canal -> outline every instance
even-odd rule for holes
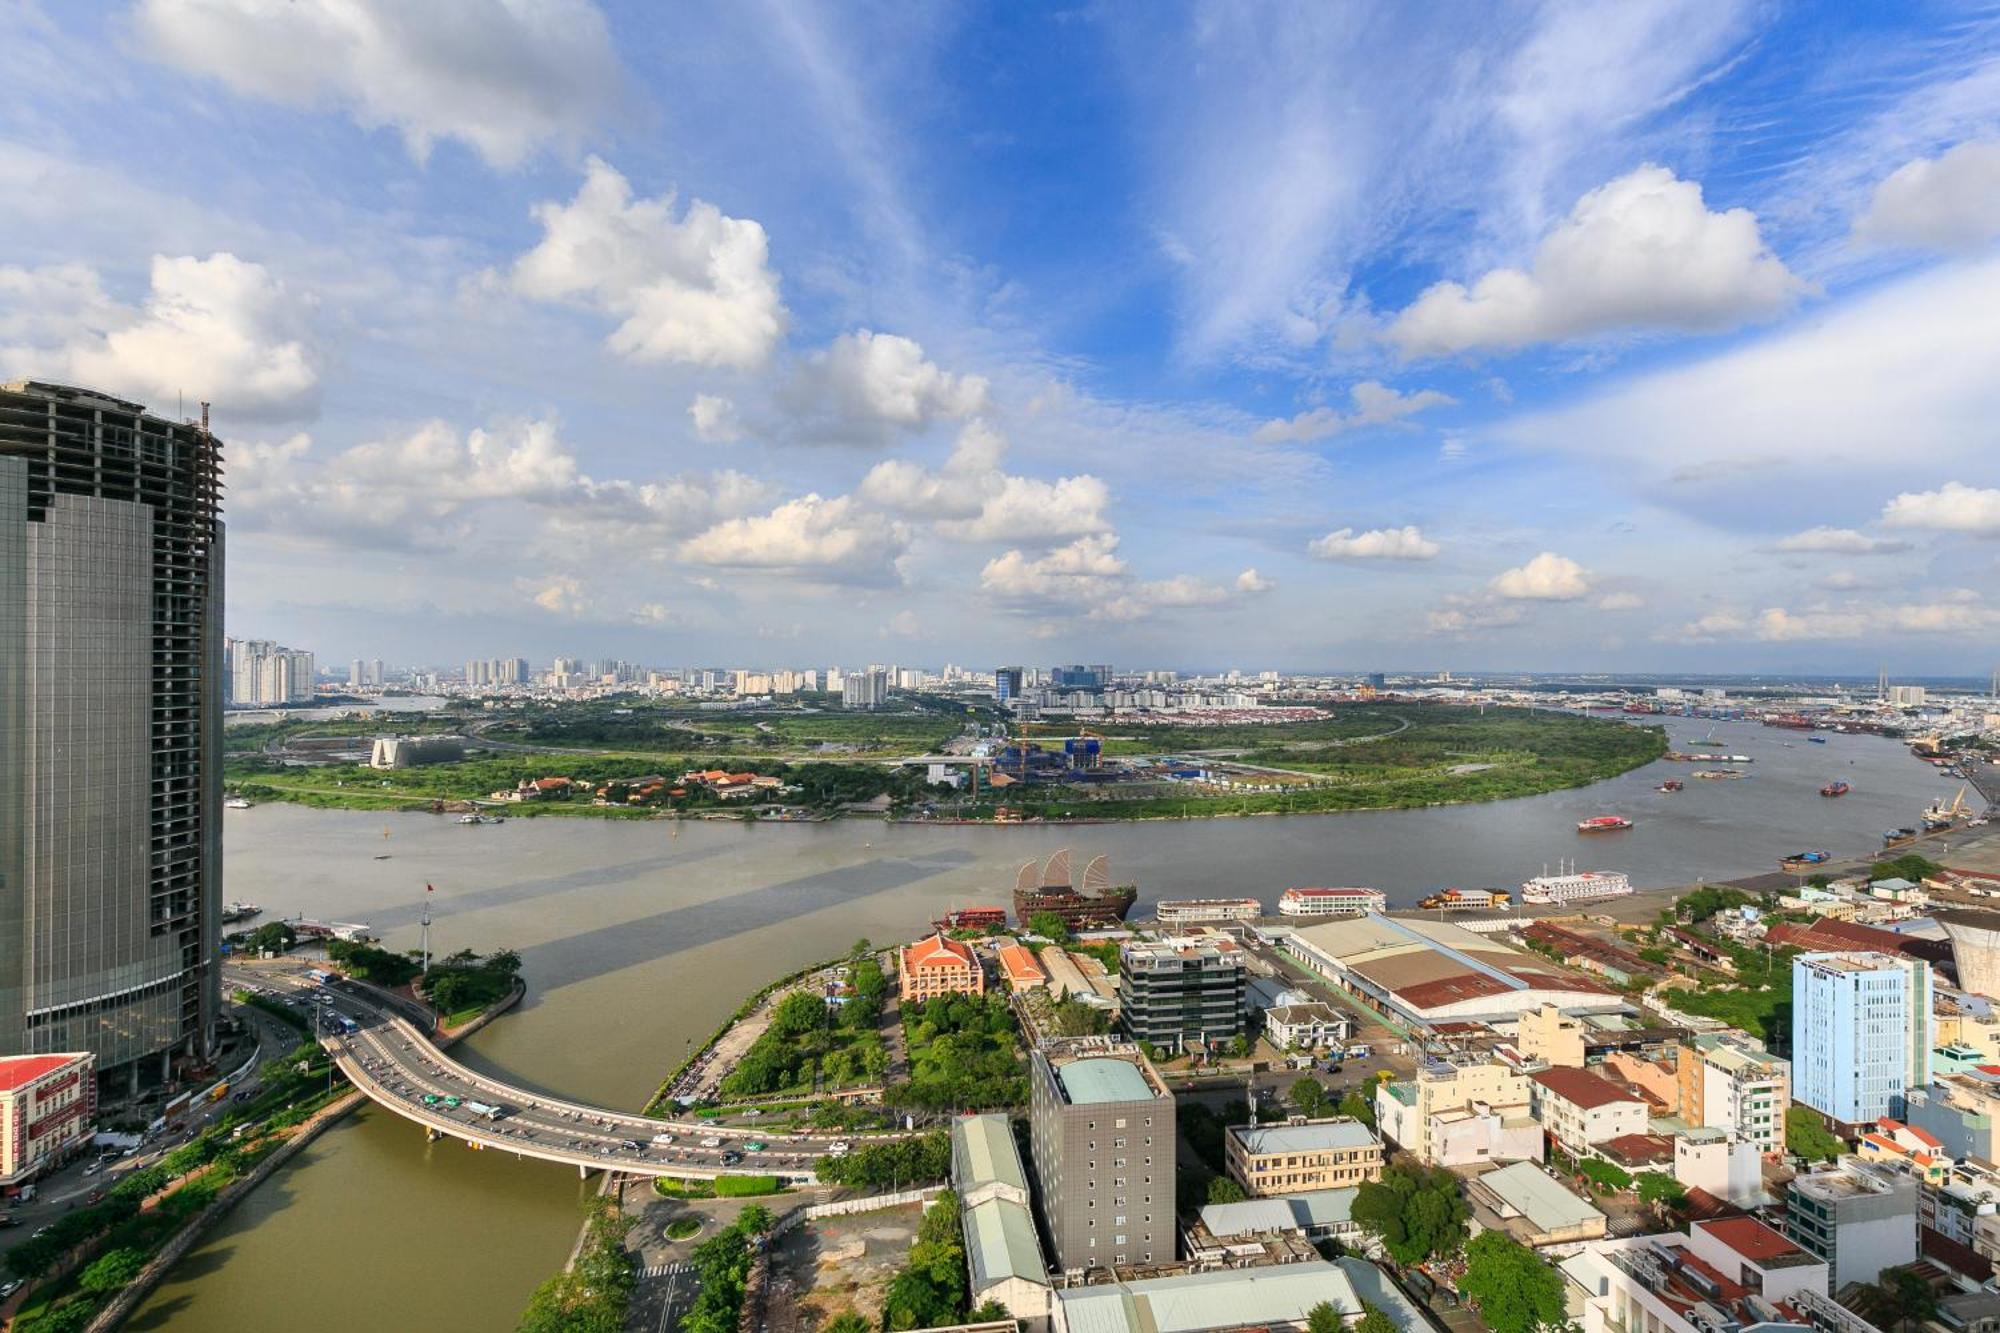
[[[1743,781],[1694,781],[1689,764],[1659,763],[1587,789],[1484,805],[1316,816],[1039,828],[916,827],[861,820],[794,826],[538,819],[475,827],[424,814],[376,815],[272,805],[225,814],[226,894],[280,913],[369,922],[391,947],[414,947],[425,884],[433,884],[433,950],[518,948],[530,988],[528,1002],[472,1039],[459,1054],[498,1075],[577,1098],[638,1107],[670,1068],[762,982],[866,938],[905,940],[946,907],[1006,902],[1016,866],[1062,847],[1110,857],[1114,880],[1138,882],[1141,908],[1158,898],[1254,894],[1270,904],[1291,884],[1377,885],[1403,906],[1437,885],[1512,885],[1569,856],[1583,868],[1625,869],[1642,888],[1771,871],[1779,854],[1812,849],[1862,855],[1934,797],[1957,790],[1895,743],[1836,735],[1826,744],[1748,724],[1669,723],[1674,747],[1752,755]],[[566,1169],[424,1140],[416,1126],[371,1107],[337,1127],[236,1211],[177,1268],[130,1324],[138,1330],[342,1333],[358,1328],[493,1330],[510,1328],[534,1285],[564,1261],[588,1190]],[[1630,832],[1579,838],[1576,821],[1603,812],[1634,818]],[[1850,796],[1823,800],[1816,790],[1836,776],[1853,784]],[[1653,790],[1668,775],[1687,780],[1676,795]]]

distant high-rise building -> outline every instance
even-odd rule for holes
[[[141,406],[82,389],[24,381],[0,386],[0,1050],[12,1054],[91,1053],[101,1079],[114,1087],[161,1079],[178,1059],[205,1060],[213,1054],[219,998],[223,529],[219,514],[219,447],[203,427],[149,415]],[[301,688],[311,694],[310,653]]]
[[[995,701],[1001,703],[1020,697],[1023,689],[1023,672],[1019,666],[997,668],[995,672]]]
[[[348,683],[350,687],[357,688],[367,683],[367,672],[363,661],[357,658],[351,661],[348,674]]]
[[[842,702],[845,707],[870,709],[881,707],[887,700],[889,676],[885,669],[871,668],[865,671],[848,674],[843,681]]]
[[[1932,1019],[1930,967],[1922,960],[1869,952],[1802,954],[1793,960],[1793,1005],[1792,1098],[1841,1123],[1852,1125],[1905,1114],[1904,1093],[1929,1083]]]
[[[259,640],[237,640],[231,647],[231,701],[237,705],[266,706],[309,701],[314,697],[315,673],[314,656],[311,652],[288,648],[271,641]]]
[[[369,663],[367,675],[368,683],[371,687],[379,688],[385,684],[385,669],[382,659],[374,659]]]
[[[1386,674],[1381,672],[1370,672],[1366,678],[1366,682],[1369,687],[1378,691],[1386,689]]]

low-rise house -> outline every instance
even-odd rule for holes
[[[1301,1003],[1273,1006],[1263,1011],[1264,1036],[1272,1045],[1284,1050],[1320,1050],[1343,1043],[1352,1035],[1355,1027],[1353,1019],[1326,1002],[1309,1000]]]
[[[1918,1224],[1952,1242],[1969,1247],[1992,1261],[1996,1256],[1996,1242],[2000,1242],[2000,1174],[1982,1163],[1966,1162],[1951,1165],[1938,1183],[1920,1189],[1917,1196]]]
[[[1224,1140],[1227,1172],[1252,1196],[1287,1194],[1358,1185],[1381,1178],[1384,1156],[1382,1142],[1364,1123],[1349,1116],[1316,1120],[1295,1119],[1282,1125],[1229,1126]]]
[[[1863,1161],[1879,1162],[1904,1171],[1924,1184],[1934,1186],[1942,1183],[1953,1161],[1938,1139],[1929,1132],[1884,1116],[1857,1138],[1856,1153]]]
[[[1600,1238],[1607,1234],[1608,1218],[1584,1198],[1552,1178],[1538,1164],[1519,1162],[1475,1176],[1468,1184],[1467,1193],[1473,1205],[1475,1219],[1490,1228],[1503,1230],[1524,1246],[1537,1247],[1568,1244]]]
[[[997,959],[1003,976],[1012,990],[1019,991],[1041,988],[1047,984],[1048,976],[1037,960],[1032,950],[1017,942],[1008,942],[1001,945],[997,952]]]
[[[906,946],[899,952],[902,999],[916,1002],[947,994],[982,994],[985,988],[984,971],[971,947],[940,933]]]
[[[1975,1067],[1919,1087],[1905,1091],[1904,1123],[1920,1128],[1939,1140],[1942,1150],[1956,1160],[1972,1158],[2000,1162],[2000,1069]]]
[[[1350,1238],[1359,1235],[1361,1228],[1352,1218],[1352,1205],[1359,1187],[1343,1187],[1204,1206],[1200,1211],[1201,1224],[1208,1237],[1224,1246],[1239,1245],[1245,1241],[1276,1234],[1295,1233],[1309,1241]]]
[[[1671,1170],[1676,1180],[1691,1191],[1698,1189],[1738,1208],[1758,1206],[1768,1201],[1763,1188],[1762,1157],[1756,1145],[1716,1129],[1692,1128],[1674,1137]]]
[[[1048,1316],[1052,1289],[1031,1213],[1032,1202],[1025,1169],[1007,1117],[998,1113],[958,1118],[952,1125],[952,1181],[959,1198],[970,1284],[968,1290],[972,1306],[995,1300],[1014,1318],[1039,1328]]]
[[[1873,1333],[1872,1327],[1828,1298],[1829,1266],[1754,1217],[1733,1217],[1691,1223],[1687,1231],[1599,1241],[1558,1264],[1570,1286],[1572,1315],[1583,1333],[1624,1333],[1625,1329],[1650,1333],[1716,1333],[1719,1329],[1809,1327],[1828,1333]]]
[[[1649,1116],[1646,1102],[1638,1094],[1581,1069],[1556,1067],[1537,1071],[1528,1077],[1532,1112],[1552,1141],[1574,1156],[1584,1154],[1593,1144],[1621,1136],[1646,1132]]]

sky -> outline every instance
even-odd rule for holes
[[[85,384],[183,416],[207,400],[227,452],[228,632],[397,665],[564,653],[666,664],[1043,663],[1262,668],[1988,673],[2000,653],[2000,6],[1632,0],[1609,4],[912,4],[767,0],[708,5],[542,0],[0,0],[9,71],[0,123],[0,375]]]

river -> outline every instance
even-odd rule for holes
[[[1157,898],[1256,895],[1270,905],[1291,884],[1377,885],[1404,906],[1435,885],[1513,885],[1561,859],[1627,872],[1644,888],[1772,870],[1779,854],[1822,847],[1844,856],[1873,850],[1884,828],[1912,823],[1923,803],[1957,789],[1892,741],[1839,735],[1813,745],[1801,734],[1738,723],[1668,723],[1675,748],[1751,755],[1748,779],[1696,782],[1692,765],[1662,762],[1589,788],[1484,805],[1326,815],[1060,827],[899,826],[864,820],[805,825],[675,824],[547,818],[473,827],[435,816],[310,810],[277,804],[225,813],[226,897],[256,901],[270,912],[369,922],[391,947],[415,947],[425,884],[432,884],[433,950],[518,948],[531,991],[524,1005],[470,1040],[460,1054],[499,1075],[575,1097],[636,1108],[684,1053],[766,980],[867,938],[905,940],[947,906],[1005,902],[1018,865],[1067,845],[1079,859],[1107,852],[1115,881],[1139,883],[1141,907]],[[130,1323],[135,1330],[347,1333],[356,1328],[494,1330],[510,1328],[533,1287],[565,1259],[588,1189],[566,1169],[424,1140],[417,1126],[370,1107],[334,1129],[237,1210],[176,1269]],[[1579,838],[1576,820],[1614,811],[1636,820],[1630,832]],[[1821,799],[1816,789],[1836,776],[1854,785],[1845,799]],[[1653,790],[1668,775],[1689,779],[1677,795]]]

